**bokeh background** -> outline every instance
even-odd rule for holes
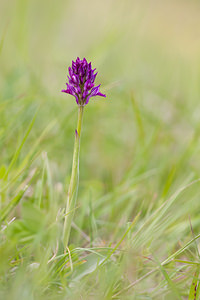
[[[99,72],[97,81],[102,84],[101,90],[107,94],[107,100],[97,99],[92,100],[85,113],[83,143],[81,156],[84,179],[101,178],[114,182],[118,181],[133,161],[139,146],[137,120],[131,100],[131,95],[135,99],[142,121],[142,134],[150,139],[155,132],[160,140],[152,153],[152,167],[159,167],[158,160],[162,157],[163,164],[170,153],[176,161],[179,147],[185,147],[199,121],[199,106],[198,102],[199,90],[199,51],[200,47],[199,10],[199,1],[193,1],[47,1],[1,1],[1,75],[0,87],[2,99],[10,100],[9,109],[5,112],[9,120],[4,118],[8,130],[7,139],[15,144],[20,132],[34,114],[34,109],[40,106],[39,114],[32,134],[36,135],[55,119],[56,123],[45,138],[42,147],[48,154],[53,163],[58,164],[59,174],[66,174],[71,164],[71,154],[73,143],[72,129],[76,121],[76,106],[73,98],[60,93],[66,82],[67,68],[77,56],[86,57]],[[12,147],[4,157],[7,164],[12,154]],[[24,147],[30,148],[30,143]]]
[[[145,223],[149,216],[171,195],[180,188],[200,176],[200,145],[199,141],[200,125],[200,1],[172,0],[167,1],[155,0],[144,1],[124,0],[79,1],[49,0],[0,0],[0,143],[1,159],[0,163],[1,191],[1,208],[5,206],[21,187],[28,182],[34,171],[36,172],[23,201],[31,202],[33,206],[41,199],[45,214],[50,214],[51,206],[48,201],[54,202],[53,211],[65,206],[65,197],[70,177],[72,156],[77,113],[77,108],[74,98],[60,92],[65,86],[69,64],[77,57],[86,57],[99,72],[96,80],[101,86],[101,92],[106,93],[107,98],[93,97],[85,109],[81,144],[79,206],[74,223],[93,240],[94,244],[115,244],[126,225],[140,212],[139,226]],[[139,253],[157,253],[160,260],[177,248],[177,241],[186,242],[192,238],[188,217],[192,218],[197,235],[200,227],[199,214],[199,183],[187,192],[179,202],[175,202],[147,232],[143,231],[138,240]],[[84,240],[79,231],[73,230],[72,240],[74,244],[84,245]],[[133,266],[125,263],[122,272],[126,269],[128,278],[137,278],[138,272],[132,273]],[[23,211],[20,204],[11,214],[19,219],[23,218]],[[36,113],[35,120],[27,139],[22,142],[27,129]],[[21,236],[20,229],[15,236],[15,242],[20,243]],[[150,289],[152,282],[144,286]]]

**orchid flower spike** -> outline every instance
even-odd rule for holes
[[[96,77],[98,73],[94,73],[96,69],[92,69],[91,62],[89,64],[85,58],[82,60],[78,57],[75,62],[73,60],[72,63],[72,67],[69,67],[69,75],[68,77],[69,83],[66,83],[67,87],[67,90],[63,89],[62,92],[67,93],[74,96],[78,105],[80,106],[84,106],[88,103],[90,98],[95,96],[99,96],[106,97],[106,95],[101,93],[99,90],[100,85],[96,86],[95,86],[94,82]]]

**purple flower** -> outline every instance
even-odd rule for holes
[[[73,60],[72,63],[72,67],[69,67],[69,75],[68,77],[69,83],[66,83],[67,87],[67,90],[63,89],[62,92],[67,93],[74,96],[78,105],[83,106],[87,104],[88,104],[90,98],[94,96],[99,96],[106,97],[106,95],[101,93],[99,90],[100,85],[96,86],[94,84],[95,79],[97,75],[97,71],[95,74],[96,69],[92,69],[91,62],[89,64],[85,58],[82,60],[78,57],[75,62]]]

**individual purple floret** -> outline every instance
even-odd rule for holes
[[[100,85],[96,86],[94,86],[94,82],[97,75],[97,71],[95,74],[96,69],[92,69],[91,62],[89,64],[85,58],[82,60],[78,57],[75,62],[73,60],[72,63],[72,67],[69,67],[69,74],[68,78],[70,83],[66,83],[67,87],[67,90],[63,89],[62,92],[67,93],[74,96],[78,105],[83,106],[87,104],[88,104],[90,98],[94,96],[99,96],[106,97],[106,95],[101,93],[99,90]]]

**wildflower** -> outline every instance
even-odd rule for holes
[[[66,83],[67,87],[67,90],[63,89],[62,92],[67,93],[74,96],[78,105],[80,106],[84,106],[88,103],[90,98],[95,96],[99,96],[106,97],[106,95],[101,93],[99,90],[100,85],[96,86],[95,86],[94,82],[96,77],[98,73],[94,73],[96,69],[92,69],[91,62],[89,64],[85,58],[82,60],[78,57],[75,62],[73,60],[72,63],[72,67],[69,67],[69,75],[68,77],[69,83]]]
[[[68,190],[66,207],[65,212],[63,232],[63,242],[64,248],[68,247],[69,240],[71,229],[72,224],[76,207],[77,196],[79,183],[79,165],[80,145],[81,133],[83,116],[84,106],[88,103],[90,98],[94,96],[99,96],[106,97],[106,95],[102,94],[99,90],[100,85],[96,86],[94,84],[95,79],[97,75],[95,72],[96,69],[92,69],[91,62],[89,64],[86,59],[81,60],[80,58],[77,58],[75,62],[72,60],[72,67],[69,67],[69,74],[68,78],[70,83],[66,83],[67,89],[61,91],[70,94],[74,96],[78,105],[78,117],[77,126],[75,132],[75,138],[73,158],[72,166],[72,170],[70,182]]]

